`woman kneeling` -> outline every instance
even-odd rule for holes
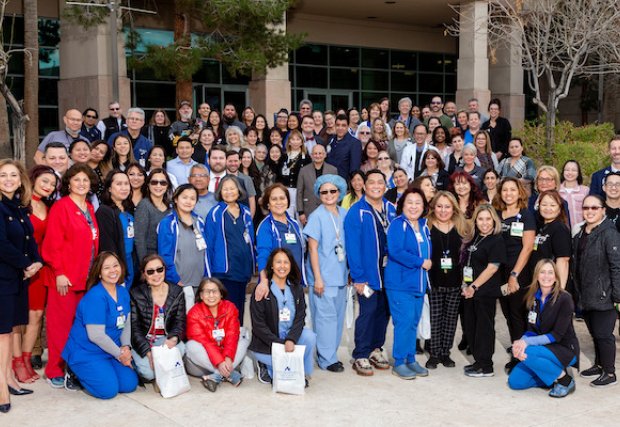
[[[571,295],[562,290],[560,279],[555,265],[550,259],[542,259],[535,267],[534,278],[526,297],[526,305],[528,309],[528,329],[521,339],[514,342],[512,348],[513,356],[520,361],[509,375],[508,383],[511,389],[525,389],[535,387],[553,387],[549,393],[551,397],[562,398],[575,391],[575,380],[567,373],[567,367],[577,364],[579,353],[579,345],[572,323],[573,303]]]

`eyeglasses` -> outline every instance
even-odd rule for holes
[[[97,119],[97,116],[90,115],[86,115],[85,117],[91,119]]]
[[[221,292],[220,291],[219,289],[204,289],[200,292],[207,295],[215,295]]]
[[[164,266],[160,266],[160,267],[153,269],[149,269],[145,270],[145,274],[148,276],[151,276],[155,274],[156,273],[162,273],[165,271],[165,267]]]
[[[318,193],[320,193],[320,195],[335,194],[340,190],[335,189],[331,189],[329,190],[322,190]]]
[[[388,157],[378,157],[378,160],[390,160],[390,158]]]
[[[112,111],[116,111],[120,110],[120,107],[116,108],[111,108],[108,110]]]
[[[596,211],[604,208],[601,206],[583,206],[582,209],[584,211],[593,210],[591,211]]]
[[[603,185],[607,188],[620,188],[620,183],[606,183]]]
[[[209,176],[209,174],[191,174],[190,177],[199,178],[205,178]]]
[[[441,102],[437,101],[432,101],[431,104],[434,105],[441,105]]]
[[[368,131],[364,131],[362,132],[358,132],[362,135],[370,135],[370,132]]]
[[[168,186],[168,182],[165,180],[151,180],[149,184],[154,186],[159,185],[165,187],[166,187]]]

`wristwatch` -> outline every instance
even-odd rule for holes
[[[472,284],[470,287],[475,291],[477,291],[478,287],[476,285]]]
[[[510,276],[516,278],[518,277],[518,273],[516,271],[512,271],[510,274]]]

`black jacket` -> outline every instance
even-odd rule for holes
[[[139,285],[132,287],[130,291],[131,301],[131,323],[132,347],[141,357],[145,357],[150,350],[151,346],[147,337],[153,320],[153,311],[154,305],[150,288],[145,282]],[[184,294],[182,288],[173,284],[168,284],[168,295],[165,304],[164,318],[165,322],[165,331],[168,339],[177,336],[180,342],[185,339],[186,321],[186,308]]]
[[[580,240],[585,232],[585,224],[573,240],[573,251],[571,267],[578,299],[578,304],[583,310],[604,311],[614,309],[614,303],[620,302],[620,236],[611,220],[605,219],[601,224],[594,228],[587,238],[587,242],[584,249],[580,251]]]
[[[286,338],[281,340],[279,337],[279,313],[277,299],[270,290],[268,296],[257,302],[254,293],[250,303],[250,310],[252,325],[252,341],[248,349],[260,353],[271,354],[271,346],[274,342],[284,344],[285,341],[290,340],[296,344],[302,333],[305,322],[305,302],[303,288],[299,284],[291,285],[291,291],[295,300],[295,317],[291,328]]]
[[[103,139],[107,141],[112,134],[128,129],[127,128],[126,121],[124,116],[121,117],[121,125],[119,129],[119,127],[117,119],[111,116],[110,116],[102,120],[102,121],[106,128],[103,137]]]
[[[118,255],[123,262],[126,260],[126,255],[124,239],[124,232],[120,216],[120,211],[117,207],[113,207],[105,205],[100,205],[95,214],[99,228],[99,252],[110,251]]]

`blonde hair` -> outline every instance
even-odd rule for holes
[[[476,224],[477,218],[481,212],[485,211],[489,212],[494,222],[494,226],[493,230],[491,234],[496,235],[500,234],[502,230],[502,226],[501,221],[495,209],[491,204],[487,203],[482,203],[475,208],[471,221],[472,221],[471,229],[469,238],[467,240],[472,241],[477,229]]]
[[[430,202],[430,208],[429,213],[427,216],[427,222],[429,229],[432,229],[433,225],[437,220],[435,213],[436,204],[438,203],[439,198],[443,197],[447,199],[451,205],[453,210],[452,216],[450,219],[453,223],[458,233],[462,238],[470,234],[470,225],[462,212],[454,195],[447,191],[442,190],[437,192],[436,194]]]
[[[484,135],[486,140],[485,148],[484,150],[486,154],[492,154],[491,142],[490,135],[486,130],[479,130],[475,135],[473,140],[474,142],[473,146],[474,145],[475,147],[475,142],[479,135]]]
[[[15,194],[19,196],[20,204],[24,207],[29,206],[31,201],[32,195],[32,186],[29,178],[24,166],[23,166],[21,162],[11,159],[2,159],[0,162],[0,169],[7,165],[11,165],[15,167],[18,171],[20,178],[20,187],[17,189]],[[0,200],[2,200],[3,196],[0,192]]]
[[[543,267],[548,264],[552,265],[555,277],[555,283],[550,295],[552,303],[556,303],[555,302],[563,291],[558,271],[554,262],[550,259],[542,259],[536,264],[531,283],[525,297],[525,304],[528,309],[533,309],[536,294],[540,288],[538,280],[538,276]]]
[[[538,189],[538,181],[539,177],[542,172],[546,172],[551,175],[551,176],[554,180],[556,184],[556,190],[559,190],[560,186],[560,176],[558,170],[554,167],[550,165],[544,165],[540,167],[539,167],[536,174],[535,181],[535,187],[536,191],[540,191]]]

